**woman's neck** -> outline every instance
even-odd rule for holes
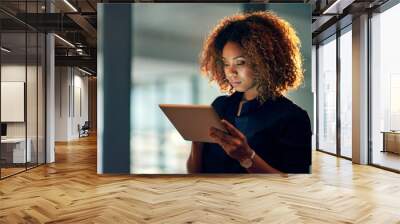
[[[245,92],[244,91],[243,98],[242,100],[247,101],[253,100],[254,99],[258,96],[258,92],[256,88],[251,88],[253,89],[250,89]]]

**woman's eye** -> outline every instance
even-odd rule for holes
[[[245,61],[239,61],[235,64],[240,65],[244,65],[245,63]]]

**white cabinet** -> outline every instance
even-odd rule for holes
[[[32,154],[31,152],[32,142],[30,138],[27,139],[27,143],[26,152],[25,149],[25,138],[6,138],[8,139],[3,139],[1,140],[2,148],[5,147],[7,148],[3,151],[9,150],[12,151],[12,163],[20,163],[31,162],[32,160]],[[27,159],[27,161],[24,160]]]

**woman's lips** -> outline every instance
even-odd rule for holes
[[[230,82],[232,86],[237,86],[241,84],[241,82],[239,81],[233,81],[231,82]]]

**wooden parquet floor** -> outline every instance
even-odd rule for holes
[[[157,176],[116,176],[108,175],[100,176],[96,174],[96,138],[91,137],[66,144],[56,144],[56,163],[39,167],[24,173],[0,181],[0,223],[368,223],[375,224],[400,223],[400,175],[368,166],[353,165],[351,162],[318,152],[313,153],[313,175],[293,175],[286,177],[275,175],[244,175],[188,176],[161,175]]]

